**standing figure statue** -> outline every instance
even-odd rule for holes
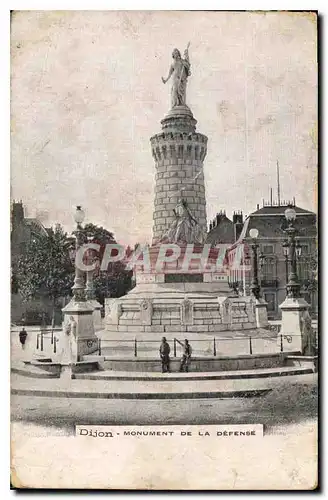
[[[192,214],[188,206],[187,202],[184,198],[180,198],[174,210],[175,219],[170,227],[161,240],[162,242],[177,243],[198,243],[202,244],[204,241],[204,237],[203,232],[197,221]]]
[[[171,91],[171,106],[172,108],[186,104],[186,93],[187,79],[190,75],[190,64],[188,50],[190,44],[189,42],[184,54],[184,59],[182,58],[179,50],[175,48],[172,53],[173,61],[170,68],[168,76],[166,79],[162,77],[162,80],[164,84],[172,77],[173,79]]]

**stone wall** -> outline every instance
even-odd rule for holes
[[[133,333],[183,333],[190,332],[195,333],[222,332],[227,330],[250,329],[256,327],[254,304],[250,298],[237,299],[231,298],[223,298],[219,300],[214,298],[197,298],[191,299],[187,298],[173,299],[129,299],[126,295],[125,299],[106,299],[106,330],[110,332]]]

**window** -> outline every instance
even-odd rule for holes
[[[297,269],[298,277],[300,280],[306,280],[310,279],[310,270],[309,261],[303,258],[302,258],[298,261],[297,265]]]
[[[274,252],[274,245],[270,244],[264,244],[266,245],[262,245],[262,253],[267,255],[269,254],[273,254]]]
[[[179,145],[178,148],[178,158],[182,159],[183,157],[183,145]]]
[[[265,293],[264,296],[265,300],[267,303],[268,304],[267,307],[268,312],[275,312],[276,306],[276,295],[273,293]]]
[[[275,258],[270,257],[266,257],[264,260],[261,270],[263,280],[275,280],[276,278],[276,262]]]
[[[199,146],[196,146],[195,149],[195,160],[199,160]]]

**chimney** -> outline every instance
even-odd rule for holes
[[[234,231],[234,235],[235,241],[237,241],[240,235],[243,228],[243,215],[242,211],[238,211],[233,213],[233,219]]]
[[[12,224],[14,225],[18,225],[22,223],[24,219],[24,210],[22,202],[21,201],[19,202],[14,202],[12,208],[12,215],[11,213],[12,220]]]
[[[257,204],[257,210],[259,210],[259,204]]]

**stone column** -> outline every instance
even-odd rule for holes
[[[203,164],[207,150],[207,136],[196,132],[196,122],[190,109],[186,106],[175,106],[161,122],[163,132],[152,137],[150,141],[156,168],[155,181],[156,179],[154,208],[153,245],[158,242],[171,225],[175,218],[173,210],[181,196],[181,190],[183,187],[183,196],[186,200],[191,211],[205,233],[207,228],[206,223],[206,206]]]
[[[259,328],[266,328],[268,325],[267,304],[267,302],[262,298],[257,298],[259,299],[255,299],[255,309],[256,327]]]

